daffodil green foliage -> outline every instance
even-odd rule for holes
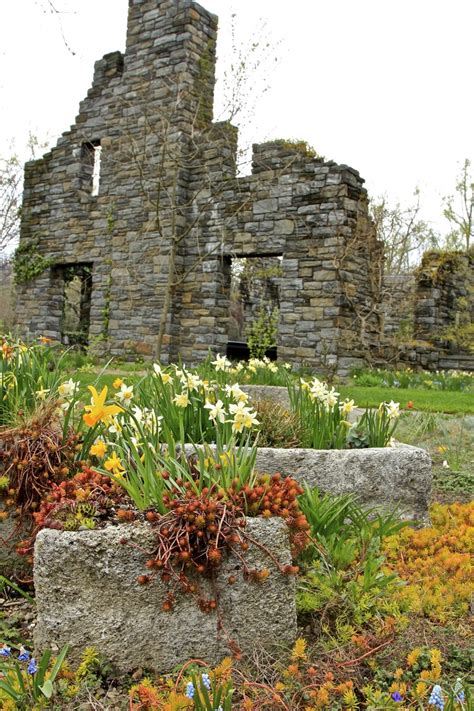
[[[34,414],[43,403],[58,396],[57,390],[64,375],[62,360],[64,353],[57,345],[53,345],[48,338],[40,338],[36,343],[28,345],[10,336],[0,336],[0,426],[14,426],[19,419]]]
[[[383,513],[363,508],[352,495],[331,496],[309,488],[306,484],[306,490],[299,498],[299,504],[310,525],[312,544],[305,550],[298,590],[298,606],[302,613],[310,614],[324,612],[327,625],[341,631],[345,625],[351,633],[365,626],[374,618],[381,618],[385,614],[398,612],[389,595],[402,584],[396,573],[385,571],[385,558],[381,551],[385,537],[396,533],[407,524],[399,519],[397,512]]]

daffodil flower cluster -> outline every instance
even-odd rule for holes
[[[177,447],[189,443],[216,443],[217,451],[214,463],[206,467],[211,476],[223,468],[218,456],[224,452],[228,455],[236,444],[242,445],[241,460],[226,465],[226,470],[248,469],[255,455],[248,449],[250,433],[260,424],[255,411],[248,403],[249,397],[237,383],[225,384],[204,379],[195,371],[188,370],[183,364],[166,366],[155,363],[151,373],[133,388],[119,379],[114,382],[115,398],[120,404],[107,400],[107,387],[99,393],[90,385],[91,403],[85,406],[84,423],[94,429],[90,444],[89,454],[97,458],[101,469],[128,486],[130,477],[137,477],[139,469],[144,477],[153,476],[163,467],[163,457],[168,461],[175,458]]]
[[[277,363],[270,360],[266,355],[262,358],[252,358],[248,361],[231,362],[227,357],[217,354],[215,360],[209,362],[209,366],[213,369],[213,373],[219,379],[225,374],[228,379],[240,378],[241,382],[260,384],[277,385],[286,385],[287,375],[292,368],[291,364],[287,363]]]
[[[55,348],[39,343],[28,346],[18,340],[13,340],[5,336],[0,336],[0,426],[14,426],[20,412],[22,416],[35,413],[40,405],[57,397],[58,386],[64,375],[64,370],[62,364],[62,355],[57,353]],[[54,369],[50,366],[54,362]]]

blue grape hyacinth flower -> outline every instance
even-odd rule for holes
[[[20,646],[20,653],[17,659],[21,662],[25,662],[29,661],[30,657],[30,652],[29,652],[22,646]]]
[[[35,659],[31,658],[27,668],[27,672],[32,675],[33,675],[38,671],[38,667]]]
[[[400,702],[404,699],[403,698],[400,692],[396,691],[391,694],[392,699],[396,702]]]
[[[11,656],[11,648],[4,644],[0,649],[0,656],[3,657],[7,657]]]
[[[192,682],[188,682],[185,694],[187,698],[193,699],[195,693],[195,689],[193,684]]]
[[[202,683],[206,688],[208,690],[212,689],[211,688],[211,683],[209,675],[207,673],[203,673],[201,677],[202,681]]]
[[[441,686],[439,685],[435,685],[432,690],[428,703],[433,706],[443,711],[444,707],[444,699]]]

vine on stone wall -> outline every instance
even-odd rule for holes
[[[26,243],[20,244],[16,250],[13,259],[14,280],[16,284],[26,283],[38,276],[46,269],[54,264],[54,259],[45,257],[38,252],[39,238]]]

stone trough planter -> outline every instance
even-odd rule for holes
[[[213,666],[230,653],[229,641],[247,653],[256,647],[270,649],[280,645],[291,645],[296,636],[295,579],[280,572],[267,554],[252,543],[245,555],[250,568],[268,568],[271,574],[261,583],[245,580],[240,571],[242,562],[228,554],[217,574],[218,612],[205,613],[200,610],[194,596],[177,594],[173,612],[162,611],[163,600],[170,587],[157,579],[147,585],[139,585],[136,577],[146,572],[147,550],[153,548],[150,525],[135,523],[88,531],[67,532],[45,529],[38,534],[35,546],[34,577],[38,618],[35,634],[35,647],[39,650],[68,643],[71,647],[68,658],[76,662],[85,647],[94,646],[123,674],[139,667],[160,672],[168,672],[191,658],[201,658]],[[250,536],[266,547],[283,565],[292,564],[287,529],[283,519],[248,519],[246,529]],[[199,578],[199,584],[209,598],[216,595],[209,583]],[[237,578],[233,586],[227,583],[230,574]],[[119,541],[124,538],[130,543],[125,545]]]
[[[398,507],[401,518],[421,524],[429,524],[428,512],[431,494],[432,480],[431,458],[425,450],[407,445],[399,445],[394,447],[345,450],[323,450],[296,448],[289,449],[271,448],[257,448],[256,469],[261,473],[280,473],[285,476],[291,476],[301,483],[316,486],[323,492],[334,494],[355,494],[360,503],[368,507],[375,507],[382,510],[391,510]],[[190,455],[195,451],[193,445],[186,445],[186,452]]]
[[[306,482],[311,486],[317,486],[321,491],[336,494],[354,493],[358,498],[359,502],[367,506],[390,510],[397,506],[403,518],[421,523],[429,523],[428,512],[431,493],[432,481],[431,459],[425,450],[405,445],[394,447],[345,450],[283,449],[259,448],[256,463],[257,471],[268,473],[280,473],[291,476],[302,483]]]
[[[280,473],[291,476],[303,483],[318,487],[322,491],[334,494],[354,493],[365,506],[391,510],[397,505],[403,518],[424,524],[429,522],[428,512],[432,485],[432,475],[431,458],[425,450],[407,445],[400,444],[394,447],[345,450],[328,450],[259,448],[255,467],[262,473]],[[270,400],[289,410],[290,404],[287,388],[275,386],[260,386],[248,385],[243,387],[253,401]],[[351,413],[356,418],[363,410]]]

